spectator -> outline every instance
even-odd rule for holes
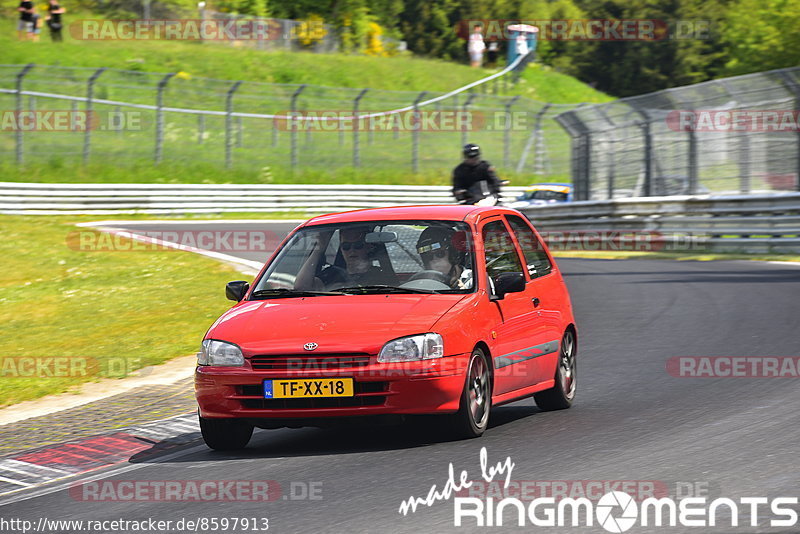
[[[498,55],[499,49],[499,44],[496,39],[493,38],[488,44],[487,53],[487,66],[494,67],[496,63]]]
[[[48,9],[49,13],[46,18],[47,24],[49,28],[52,42],[62,42],[63,38],[61,33],[63,25],[62,16],[67,10],[59,4],[58,0],[49,0]]]
[[[473,28],[473,32],[470,34],[468,44],[468,51],[470,58],[471,66],[477,68],[481,66],[483,54],[486,47],[482,35],[482,25],[476,24]]]
[[[34,11],[32,15],[32,21],[30,27],[29,36],[30,40],[34,42],[38,42],[41,29],[41,17],[38,13],[37,14],[34,7]]]
[[[32,23],[34,22],[33,15],[35,10],[33,2],[30,0],[21,0],[17,11],[20,13],[20,17],[17,28],[18,32],[18,39],[21,41],[27,40],[32,33]]]

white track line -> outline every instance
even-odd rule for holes
[[[77,223],[76,226],[83,227],[93,227],[123,225],[141,225],[158,224],[181,225],[197,225],[222,223],[241,224],[272,224],[276,223],[299,224],[305,222],[307,219],[288,219],[284,220],[268,219],[202,219],[198,220],[110,220],[89,222]]]
[[[94,226],[97,230],[121,237],[174,249],[191,252],[240,266],[245,268],[242,273],[254,275],[259,273],[264,263],[244,259],[239,257],[171,242],[151,237],[140,235],[130,231],[115,228],[107,226]]]
[[[117,468],[54,485],[25,493],[21,493],[24,489],[17,490],[6,499],[0,501],[0,507],[69,489],[73,485],[79,483],[89,482],[118,475],[145,467],[163,463],[204,450],[208,450],[207,446],[204,444],[166,455],[151,462],[125,465]],[[68,478],[72,478],[72,474],[53,480],[55,482]]]
[[[0,476],[0,481],[9,483],[22,486],[27,488],[28,487],[33,487],[33,484],[30,484],[19,481],[14,479],[10,479],[5,477]]]

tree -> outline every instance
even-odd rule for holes
[[[800,65],[800,34],[797,27],[800,16],[800,3],[796,0],[738,0],[729,7],[723,21],[722,40],[726,46],[727,60],[720,72],[727,75],[735,75],[792,66]]]

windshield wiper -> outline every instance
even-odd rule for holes
[[[300,290],[285,288],[274,288],[254,291],[250,299],[271,298],[280,298],[303,297],[342,295],[342,293],[338,291],[333,292],[323,291]]]
[[[354,292],[359,291],[363,293],[408,293],[431,294],[440,293],[436,290],[429,290],[414,288],[400,287],[385,285],[366,285],[364,286],[356,286],[340,288],[337,288],[337,291],[344,292]]]

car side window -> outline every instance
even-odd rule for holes
[[[482,232],[484,245],[486,266],[487,273],[492,284],[498,275],[503,273],[514,272],[521,273],[523,271],[518,254],[510,234],[501,220],[496,220],[485,225]]]
[[[552,266],[542,244],[528,224],[521,217],[514,215],[507,215],[506,217],[517,238],[519,244],[525,259],[531,279],[549,274],[552,270]]]

